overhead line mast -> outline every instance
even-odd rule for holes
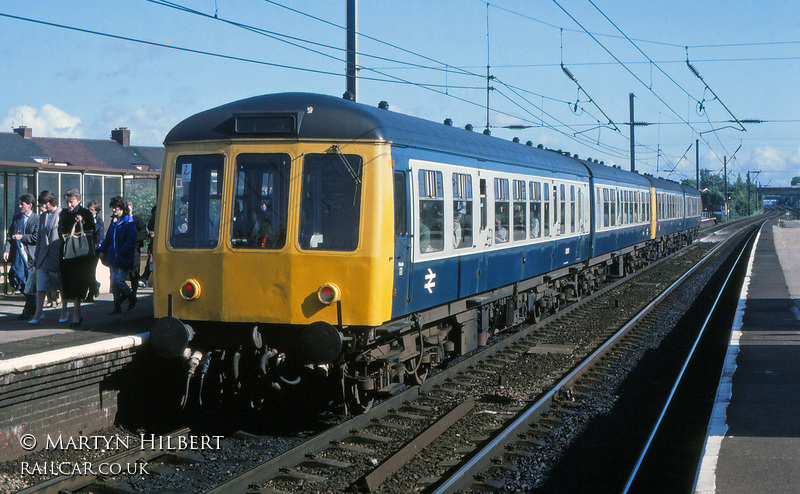
[[[357,29],[357,0],[347,0],[347,19],[346,42],[347,53],[346,66],[347,64],[346,73],[347,85],[346,90],[349,94],[352,101],[357,101],[357,67],[356,63],[357,45],[356,33]]]

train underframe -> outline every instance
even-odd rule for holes
[[[347,412],[360,413],[370,408],[376,399],[392,395],[402,387],[424,382],[430,372],[450,359],[469,353],[485,345],[490,337],[525,323],[536,323],[567,305],[591,294],[609,277],[623,277],[660,258],[691,244],[697,233],[695,229],[648,241],[539,276],[413,314],[377,327],[336,326],[325,323],[315,323],[301,333],[282,326],[256,326],[243,324],[227,328],[222,337],[213,323],[183,322],[173,318],[160,318],[150,335],[156,351],[164,357],[182,355],[188,366],[182,405],[186,405],[192,394],[203,411],[214,412],[231,400],[257,409],[274,395],[312,380],[336,385]]]

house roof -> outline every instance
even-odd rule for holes
[[[134,173],[140,171],[160,171],[164,154],[164,147],[134,146],[125,146],[112,139],[105,140],[43,137],[26,138],[16,132],[8,133],[0,132],[0,164],[28,164],[35,166],[49,162],[54,163],[65,163],[69,166],[79,167],[93,171],[118,171]]]

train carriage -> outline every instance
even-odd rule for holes
[[[646,178],[635,173],[626,172],[618,168],[606,166],[586,160],[585,164],[592,174],[592,184],[594,210],[592,246],[590,256],[594,257],[617,250],[622,246],[632,246],[645,243],[651,236],[650,182]]]
[[[188,117],[167,135],[154,250],[155,273],[153,347],[162,357],[184,357],[187,362],[187,391],[197,369],[217,369],[216,383],[235,381],[230,387],[251,394],[298,384],[305,373],[320,371],[341,382],[346,402],[363,409],[381,392],[387,393],[406,382],[421,382],[428,369],[448,357],[472,351],[488,335],[555,310],[564,302],[588,292],[639,244],[651,242],[657,225],[660,235],[678,233],[682,225],[656,215],[661,195],[678,194],[672,186],[539,147],[501,140],[480,133],[391,112],[384,104],[372,107],[328,96],[300,93],[255,96]]]

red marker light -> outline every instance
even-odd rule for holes
[[[338,301],[340,297],[340,291],[338,287],[334,284],[330,283],[326,283],[319,287],[317,293],[319,301],[325,305],[329,305]]]
[[[193,300],[197,299],[200,295],[200,287],[199,282],[193,279],[188,279],[181,285],[180,290],[180,295],[186,300]]]

